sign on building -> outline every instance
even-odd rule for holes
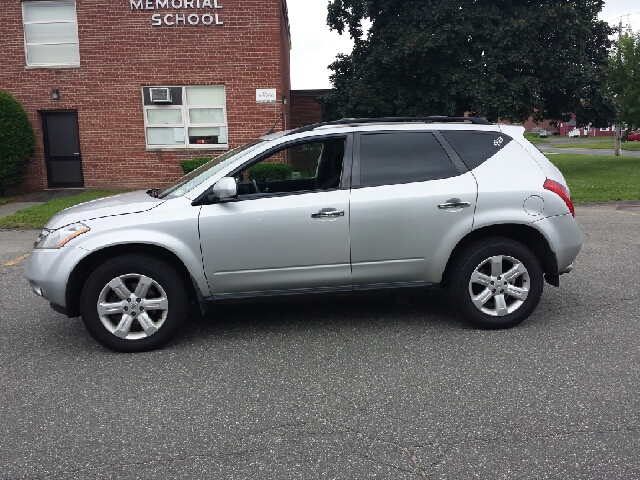
[[[260,104],[261,103],[276,103],[277,100],[276,95],[276,89],[256,89],[256,102]]]

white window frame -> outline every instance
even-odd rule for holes
[[[42,68],[53,67],[62,68],[67,67],[76,68],[80,67],[80,61],[69,63],[31,63],[29,60],[28,46],[47,45],[78,45],[79,50],[79,38],[74,42],[47,42],[27,43],[27,30],[25,26],[35,24],[56,24],[61,23],[78,25],[77,16],[77,5],[75,0],[59,0],[37,1],[30,1],[22,2],[22,15],[24,39],[25,56],[27,68]],[[34,3],[43,4],[73,3],[74,9],[76,12],[76,21],[48,21],[26,22],[25,19],[25,4],[36,4]]]
[[[605,127],[607,128],[600,128],[600,131],[603,132],[608,132],[610,131],[610,127]]]
[[[227,150],[229,132],[228,127],[226,101],[226,87],[222,84],[214,84],[210,85],[175,85],[171,86],[163,85],[145,86],[142,90],[144,125],[146,150],[150,151],[165,150]],[[225,104],[221,105],[195,105],[189,106],[187,103],[187,88],[197,88],[200,87],[222,87],[224,91]],[[182,105],[163,105],[159,104],[151,105],[144,105],[144,88],[155,88],[153,87],[170,88],[181,88],[182,94]],[[211,144],[189,144],[189,128],[227,128],[227,143]],[[163,145],[150,145],[148,141],[148,128],[183,128],[185,143],[182,145],[177,144]],[[190,109],[222,109],[224,119],[224,123],[191,124],[189,113]],[[147,110],[181,110],[183,120],[182,124],[149,124]]]

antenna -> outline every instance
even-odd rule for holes
[[[275,128],[278,123],[286,116],[286,112],[283,112],[280,116],[276,121],[269,131],[267,131],[265,135],[269,135],[275,133]]]

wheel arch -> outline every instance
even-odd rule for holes
[[[71,273],[65,290],[66,312],[68,317],[73,318],[80,315],[80,293],[86,280],[97,267],[110,259],[127,254],[140,254],[154,257],[169,264],[178,272],[186,287],[189,299],[197,303],[201,297],[188,269],[181,259],[173,251],[156,245],[139,243],[113,245],[97,250],[84,257],[74,268]]]
[[[460,240],[449,256],[442,278],[442,285],[446,287],[449,283],[452,267],[458,257],[468,246],[477,241],[490,237],[505,237],[520,242],[532,251],[540,263],[546,282],[554,286],[559,286],[559,276],[557,260],[555,254],[552,250],[548,241],[545,237],[539,230],[532,226],[523,224],[499,224],[483,227],[472,231]]]

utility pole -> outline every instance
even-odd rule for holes
[[[615,127],[615,131],[614,135],[615,139],[614,148],[614,156],[620,156],[621,140],[621,133],[622,127],[619,121]],[[622,19],[620,19],[619,26],[619,33],[618,56],[618,60],[621,61],[621,55],[620,46],[622,27]]]

